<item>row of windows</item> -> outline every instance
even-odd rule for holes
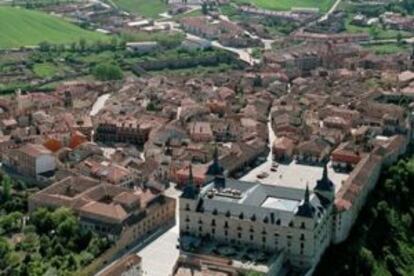
[[[226,220],[223,227],[227,233],[227,229],[230,229],[229,224]],[[199,227],[199,229],[202,229],[203,222],[200,218],[198,221]],[[213,220],[212,218],[211,225],[213,227],[217,226],[214,218]],[[300,240],[305,240],[305,235],[302,233],[300,236]],[[190,220],[188,216],[187,216],[185,220],[185,221],[188,225],[190,222]],[[240,226],[238,226],[236,230],[240,232],[244,229]],[[261,232],[262,235],[267,235],[267,233],[265,229],[264,228]],[[255,231],[251,226],[249,229],[249,232],[254,233]],[[290,239],[293,237],[291,235],[287,235],[287,238]],[[278,236],[279,236],[278,232],[273,235]],[[214,231],[214,228],[213,229]]]
[[[301,222],[299,227],[302,229],[306,229],[306,225],[305,222]],[[242,220],[246,218],[245,217],[243,213],[240,213],[238,217],[238,218]],[[255,221],[257,220],[256,215],[253,214],[250,218],[251,221]],[[263,223],[267,224],[268,222],[269,224],[269,219],[270,218],[266,217],[263,219]],[[281,219],[277,219],[274,224],[279,225],[281,225]],[[229,210],[225,214],[225,216],[229,218],[230,217],[232,216]],[[186,204],[185,210],[190,212],[190,208],[189,204]],[[218,213],[217,209],[214,209],[212,213],[214,215],[218,215]],[[295,227],[294,223],[292,220],[289,224],[289,227]],[[213,220],[214,222],[214,219]]]
[[[263,235],[262,238],[263,242],[266,242],[266,237],[267,233],[266,231],[262,231],[261,234]],[[305,237],[306,236],[302,233],[299,238],[302,243],[306,240]],[[253,229],[250,229],[250,240],[253,240],[254,233]],[[238,238],[241,239],[242,237],[241,227],[237,234]],[[275,242],[277,242],[279,237],[279,235],[278,233],[274,233]],[[201,233],[203,232],[203,227],[201,226],[198,227],[198,232]],[[292,237],[291,235],[287,235],[288,242],[289,244],[292,239]],[[216,233],[216,229],[215,228],[211,228],[211,233],[214,234]],[[227,236],[228,236],[228,229],[225,229],[224,231],[224,235]],[[190,229],[190,226],[187,224],[185,229],[186,229],[187,233]]]

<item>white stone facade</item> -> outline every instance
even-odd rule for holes
[[[229,180],[225,183],[229,191],[240,189],[240,196],[233,196],[229,193],[218,192],[212,197],[213,183],[208,185],[201,190],[195,199],[181,197],[179,202],[180,222],[180,234],[198,237],[207,237],[215,241],[231,244],[248,246],[270,252],[283,252],[286,262],[290,263],[292,267],[302,270],[314,267],[331,241],[333,222],[333,203],[323,206],[315,193],[311,194],[309,200],[315,213],[310,217],[298,215],[298,210],[304,203],[305,190],[273,186],[233,180]],[[273,202],[268,203],[269,197]]]

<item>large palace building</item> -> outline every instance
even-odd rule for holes
[[[293,165],[291,170],[284,168],[284,173],[269,177],[270,181],[259,183],[253,178],[238,180],[225,177],[226,173],[219,161],[217,150],[214,155],[214,160],[208,168],[206,174],[207,183],[201,187],[197,186],[193,180],[191,165],[187,183],[179,200],[180,243],[183,254],[196,254],[204,256],[222,255],[219,249],[207,250],[213,242],[219,248],[232,247],[236,253],[246,249],[273,256],[267,264],[267,275],[283,275],[287,268],[305,275],[311,275],[323,253],[330,244],[344,241],[349,235],[350,231],[366,201],[368,195],[379,179],[381,168],[393,163],[406,151],[407,140],[399,134],[374,147],[370,153],[364,155],[349,174],[338,174],[326,164],[322,170],[314,166]],[[232,255],[224,254],[226,258],[235,259],[232,251]],[[241,260],[250,254],[241,253]]]
[[[294,270],[307,271],[314,268],[323,253],[333,239],[335,186],[328,176],[328,171],[326,165],[320,178],[311,192],[308,186],[304,189],[293,188],[274,185],[269,185],[226,178],[217,157],[208,169],[207,175],[211,177],[211,182],[201,188],[194,185],[190,165],[190,175],[188,183],[185,187],[179,203],[180,231],[180,242],[187,238],[211,240],[225,244],[254,248],[264,252],[278,253],[282,260],[277,270],[273,266],[272,275],[279,275],[278,269],[287,264]]]

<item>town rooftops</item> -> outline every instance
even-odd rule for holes
[[[51,155],[52,153],[52,152],[42,145],[38,144],[26,143],[28,144],[26,144],[18,149],[19,151],[28,155],[36,158],[39,157],[43,155]]]
[[[159,195],[149,189],[132,191],[128,189],[100,182],[90,178],[82,176],[71,176],[55,183],[39,192],[29,198],[29,208],[31,211],[40,206],[56,208],[63,207],[73,208],[75,212],[79,213],[81,217],[104,221],[118,224],[122,223],[135,211],[146,208],[149,203]]]
[[[120,223],[128,217],[127,213],[121,205],[117,204],[107,204],[95,201],[91,201],[83,206],[79,210],[81,216],[83,215],[92,216],[93,218],[106,220],[111,222]]]
[[[102,276],[111,276],[122,275],[122,273],[129,271],[131,268],[141,263],[141,257],[140,257],[136,254],[131,254],[124,257],[123,257],[117,261],[111,266],[100,274]]]

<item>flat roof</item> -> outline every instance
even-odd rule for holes
[[[292,212],[299,206],[300,202],[300,201],[289,199],[280,198],[274,197],[267,197],[265,201],[262,203],[261,207],[268,208]]]
[[[239,180],[245,181],[261,183],[269,185],[295,188],[305,190],[308,184],[311,191],[316,186],[317,180],[321,179],[323,172],[323,166],[315,166],[302,164],[298,164],[295,160],[288,164],[278,164],[278,168],[275,172],[271,171],[272,165],[272,161],[266,161],[266,162],[255,168]],[[349,174],[336,172],[331,166],[331,162],[328,165],[328,176],[335,185],[335,192],[337,193],[341,187],[344,181],[348,178]],[[263,172],[267,172],[268,176],[261,179],[256,177]]]

